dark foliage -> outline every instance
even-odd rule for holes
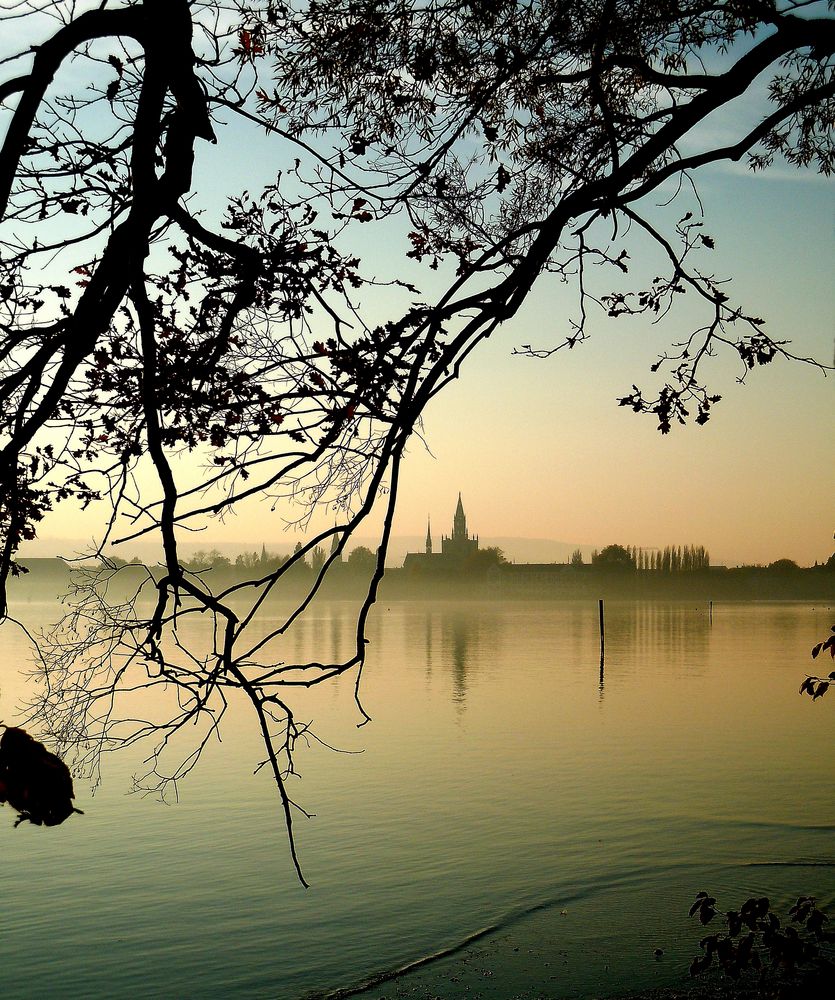
[[[618,544],[611,544],[598,551],[593,552],[591,559],[592,565],[601,568],[633,570],[637,567],[636,559],[631,550]]]
[[[814,675],[807,676],[800,687],[800,694],[809,694],[813,701],[823,696],[828,690],[831,684],[835,679],[835,671],[831,671],[826,677],[822,677]],[[831,659],[835,659],[835,626],[832,626],[830,635],[813,646],[811,653],[812,659],[817,659],[819,655],[829,653]]]
[[[788,912],[788,919],[779,917],[773,910],[769,898],[752,896],[737,909],[722,914],[723,929],[708,934],[700,940],[701,954],[691,962],[690,975],[698,976],[716,967],[733,980],[756,979],[763,996],[824,996],[822,991],[835,985],[835,970],[827,953],[835,939],[835,934],[825,928],[829,918],[817,907],[815,896],[800,896]],[[703,891],[698,893],[690,911],[690,916],[698,915],[701,925],[709,925],[718,914],[716,899]]]
[[[23,730],[8,726],[0,739],[0,803],[8,802],[19,814],[14,826],[26,821],[36,825],[54,826],[62,824],[71,814],[82,812],[73,806],[74,792],[72,779],[66,764]]]

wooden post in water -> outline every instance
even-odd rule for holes
[[[603,669],[605,650],[605,637],[604,614],[604,600],[599,598],[599,619],[600,641],[600,661],[601,673]]]
[[[709,602],[709,624],[712,625],[713,619],[713,602],[711,599]]]

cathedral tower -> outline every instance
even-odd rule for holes
[[[469,557],[478,551],[478,540],[477,536],[471,538],[468,534],[466,517],[460,492],[454,515],[452,533],[450,537],[442,536],[442,553],[450,563],[462,564]]]
[[[479,550],[479,536],[469,536],[467,529],[467,520],[460,491],[454,513],[452,532],[449,536],[441,534],[440,551],[435,550],[431,529],[431,517],[427,516],[427,528],[424,548],[424,552],[407,553],[404,562],[404,569],[420,572],[426,571],[459,573],[465,570]]]
[[[467,539],[466,518],[462,502],[461,494],[459,491],[457,506],[455,511],[454,518],[452,537],[454,541],[459,542]]]

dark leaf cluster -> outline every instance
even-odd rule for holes
[[[801,685],[799,693],[810,695],[813,701],[823,696],[835,680],[835,671],[831,671],[827,677],[807,676]],[[835,659],[835,626],[832,626],[831,633],[828,637],[812,646],[811,655],[815,660],[822,654],[829,652],[831,659]]]
[[[0,804],[7,802],[19,814],[15,827],[25,822],[40,826],[56,826],[62,823],[74,813],[82,813],[72,803],[74,792],[72,777],[65,763],[22,729],[14,727],[6,727],[0,740]]]
[[[821,946],[835,941],[835,935],[824,928],[829,918],[817,907],[815,897],[802,895],[788,911],[788,920],[782,919],[775,913],[768,897],[752,897],[745,901],[738,910],[727,911],[724,915],[725,929],[707,935],[699,941],[702,954],[693,959],[689,971],[693,977],[716,967],[735,981],[747,973],[762,976],[775,972],[791,980],[799,970],[813,969],[814,973],[831,977],[831,966],[822,954]],[[703,926],[709,923],[717,916],[716,899],[701,891],[690,909],[690,916],[697,914]]]

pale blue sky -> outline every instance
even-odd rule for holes
[[[521,535],[600,545],[612,542],[647,546],[694,542],[708,546],[715,562],[768,561],[785,556],[807,563],[827,558],[833,548],[835,481],[833,414],[835,379],[811,368],[779,361],[751,373],[744,387],[734,384],[741,366],[729,354],[713,362],[713,384],[724,398],[706,427],[677,428],[663,439],[651,421],[615,404],[631,385],[652,386],[648,369],[660,347],[687,333],[695,305],[687,295],[659,331],[643,319],[613,321],[594,314],[591,341],[543,362],[511,356],[513,347],[526,342],[544,346],[561,339],[577,306],[569,290],[546,281],[521,311],[466,363],[462,379],[431,405],[424,428],[432,457],[416,439],[405,464],[396,533],[422,534],[430,512],[436,531],[448,530],[457,491],[464,493],[471,527],[487,542],[491,535]],[[706,231],[716,237],[717,250],[704,260],[707,269],[734,278],[733,296],[751,312],[766,317],[771,335],[792,340],[794,350],[832,365],[835,342],[835,205],[832,182],[782,165],[756,176],[741,167],[719,165],[701,174],[700,191],[706,212]],[[218,146],[201,145],[195,180],[199,203],[211,209],[222,195],[248,188],[254,192],[289,160],[287,147],[246,126],[220,129]],[[235,518],[202,538],[248,543],[274,537],[277,550],[289,547],[279,513],[262,513],[257,540],[248,529],[251,518]],[[403,254],[402,244],[369,226],[361,232],[360,251],[372,273]],[[43,529],[44,538],[87,537],[96,532],[95,519],[67,510]],[[627,242],[637,273],[659,273],[660,259],[643,260],[644,240]],[[428,289],[437,277],[404,258],[402,275]],[[376,320],[402,305],[395,295],[373,307]],[[710,128],[733,130],[741,110]],[[673,220],[691,205],[667,214]]]

